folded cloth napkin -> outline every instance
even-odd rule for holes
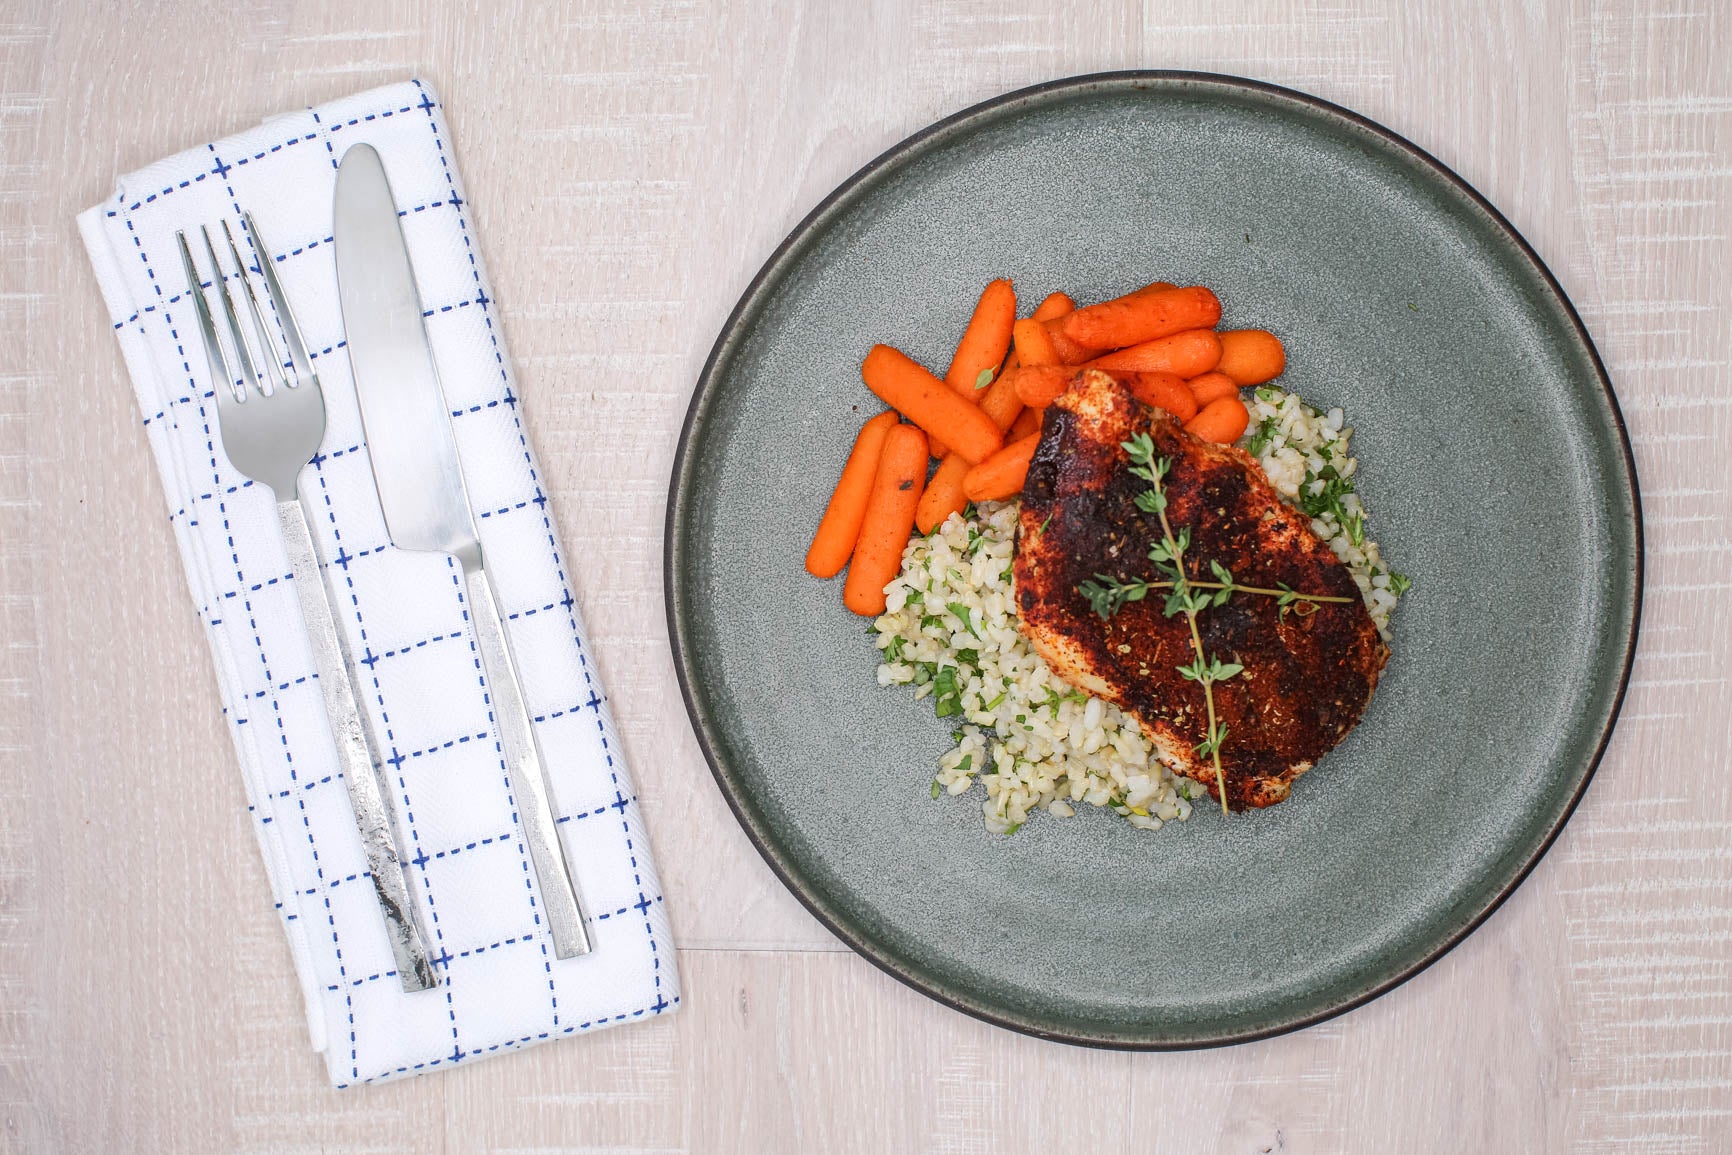
[[[113,198],[78,219],[125,358],[166,494],[192,597],[207,631],[257,833],[304,995],[312,1037],[337,1085],[433,1069],[550,1038],[662,1014],[680,1003],[675,954],[642,819],[560,552],[546,490],[517,407],[518,394],[439,101],[425,84],[410,81],[271,120],[256,129],[184,152],[123,178]],[[593,953],[555,962],[467,626],[460,572],[448,557],[393,549],[378,504],[343,340],[332,247],[332,200],[337,164],[347,147],[365,141],[381,153],[398,202],[480,535],[548,768],[560,832],[592,922]],[[323,449],[299,480],[338,620],[357,663],[356,689],[376,742],[438,988],[412,995],[402,992],[364,862],[269,492],[235,473],[220,445],[208,371],[174,238],[227,219],[238,236],[241,209],[253,212],[313,355],[329,414]]]

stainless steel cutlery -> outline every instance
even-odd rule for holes
[[[492,715],[556,959],[587,954],[591,946],[579,890],[559,839],[543,757],[531,723],[513,651],[488,576],[459,461],[454,430],[424,326],[421,300],[386,174],[375,149],[358,144],[344,154],[336,181],[333,238],[345,337],[377,492],[392,544],[398,549],[446,553],[460,566]],[[367,726],[354,698],[351,662],[335,624],[298,487],[298,474],[318,453],[326,426],[323,394],[293,312],[250,213],[242,217],[256,259],[254,274],[226,221],[222,226],[227,268],[208,228],[200,230],[222,325],[218,326],[185,233],[176,236],[210,367],[223,446],[235,469],[272,492],[354,815],[404,990],[417,992],[438,983],[417,922]],[[268,308],[254,288],[254,276],[263,283]]]
[[[386,173],[375,149],[357,144],[344,153],[337,176],[333,228],[339,293],[348,352],[378,493],[391,540],[397,548],[448,554],[460,565],[495,722],[556,958],[587,954],[590,945],[578,891],[555,825],[542,753],[532,728],[513,654],[487,573],[461,470],[451,418],[423,321],[423,307]]]
[[[357,705],[340,634],[336,628],[305,511],[298,494],[298,474],[317,453],[325,432],[325,408],[319,382],[262,238],[248,213],[244,220],[258,258],[257,265],[285,341],[281,344],[257,297],[245,260],[225,221],[222,227],[233,272],[226,271],[208,229],[200,229],[227,337],[228,350],[216,326],[185,233],[176,233],[189,291],[211,369],[222,443],[230,461],[240,473],[273,491],[279,521],[345,783],[403,989],[417,992],[438,983],[419,931],[366,728]],[[245,303],[246,325],[235,302],[237,292]]]

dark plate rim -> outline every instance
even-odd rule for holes
[[[1271,1038],[1321,1023],[1372,1001],[1421,973],[1479,928],[1528,877],[1567,825],[1599,767],[1621,712],[1633,666],[1642,615],[1645,574],[1645,532],[1636,465],[1625,421],[1603,361],[1575,306],[1541,256],[1505,216],[1452,168],[1398,133],[1330,101],[1282,86],[1232,75],[1186,70],[1146,69],[1081,74],[1021,88],[975,104],[922,128],[877,156],[832,190],[788,233],[752,279],[726,320],[697,380],[679,436],[670,482],[664,526],[664,602],[675,669],[684,706],[712,775],[740,825],[774,874],[817,920],[868,962],[935,1001],[988,1023],[1046,1040],[1105,1049],[1137,1051],[1186,1051],[1233,1045]],[[715,384],[715,369],[734,339],[743,316],[792,249],[846,196],[925,142],[1007,106],[1085,88],[1150,87],[1164,83],[1234,90],[1298,105],[1346,123],[1409,155],[1480,209],[1538,272],[1589,355],[1598,386],[1611,413],[1628,477],[1634,533],[1633,601],[1617,688],[1593,752],[1565,808],[1507,883],[1475,914],[1416,961],[1360,993],[1318,1011],[1267,1027],[1179,1041],[1055,1030],[961,998],[934,983],[827,908],[753,814],[722,763],[700,714],[676,593],[679,585],[676,530],[682,506],[681,491],[699,411]]]

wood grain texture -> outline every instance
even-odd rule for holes
[[[1718,0],[1547,0],[1388,4],[1364,0],[1112,0],[1075,6],[1017,0],[859,5],[636,2],[345,5],[336,1],[106,5],[13,0],[0,15],[0,835],[0,1146],[17,1151],[1199,1151],[1722,1151],[1732,1130],[1732,614],[1732,461],[1723,448],[1732,432],[1732,23]],[[1497,916],[1439,964],[1383,1000],[1301,1034],[1201,1055],[1128,1055],[1051,1046],[982,1025],[923,1000],[842,949],[763,868],[714,789],[680,709],[661,610],[660,549],[666,477],[692,381],[736,296],[781,236],[835,183],[910,131],[978,99],[1057,75],[1130,66],[1210,68],[1296,85],[1380,120],[1440,156],[1500,206],[1544,255],[1584,314],[1618,385],[1643,480],[1650,557],[1643,643],[1620,728],[1588,798],[1550,856]],[[306,1043],[289,962],[247,827],[203,638],[188,600],[130,392],[72,221],[123,172],[271,113],[410,75],[427,76],[445,95],[532,428],[663,870],[689,995],[679,1015],[393,1085],[332,1093]],[[249,864],[237,877],[211,875],[219,856]]]

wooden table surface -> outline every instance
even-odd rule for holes
[[[1728,435],[1732,433],[1732,23],[1717,0],[1558,0],[1378,3],[1373,0],[988,0],[958,4],[392,3],[357,23],[344,2],[102,4],[9,0],[0,17],[0,1146],[21,1151],[1231,1151],[1727,1151],[1732,1128],[1732,718]],[[1641,650],[1617,735],[1583,806],[1531,880],[1480,931],[1416,980],[1346,1017],[1272,1041],[1198,1054],[1120,1054],[1041,1043],[954,1014],[880,974],[823,930],[773,878],[731,819],[682,714],[667,643],[660,576],[664,492],[679,423],[705,353],[737,296],[782,235],[839,180],[911,131],[982,98],[1064,74],[1140,65],[1208,69],[1278,81],[1342,103],[1414,139],[1479,187],[1536,245],[1581,310],[1612,372],[1636,448],[1647,518],[1649,579]],[[274,113],[413,74],[442,89],[565,546],[644,801],[678,940],[688,1002],[676,1015],[384,1086],[333,1092],[307,1040],[287,951],[260,869],[203,636],[186,591],[139,418],[72,219],[123,172]],[[217,878],[211,864],[233,856],[249,869]]]

